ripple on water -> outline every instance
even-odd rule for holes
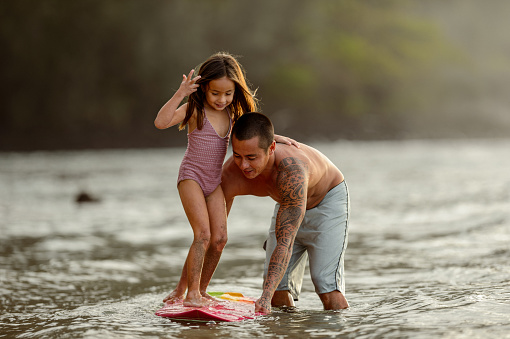
[[[417,141],[398,143],[341,143],[319,146],[334,162],[340,164],[348,182],[352,200],[352,218],[346,260],[346,286],[350,309],[337,312],[324,312],[306,271],[303,291],[294,314],[275,309],[271,315],[240,323],[182,324],[155,316],[154,311],[161,306],[161,300],[177,283],[192,237],[175,188],[178,165],[184,151],[155,150],[115,152],[40,153],[33,155],[0,156],[0,213],[2,232],[0,239],[0,324],[3,334],[27,338],[53,337],[184,338],[232,337],[249,338],[262,336],[288,338],[333,337],[360,338],[422,338],[449,337],[508,338],[510,331],[510,284],[508,277],[508,260],[510,237],[510,164],[508,141],[431,142]],[[243,197],[236,200],[229,218],[229,241],[212,282],[211,289],[240,291],[257,298],[260,294],[264,253],[262,249],[274,203],[269,199]],[[102,199],[98,204],[77,207],[73,196],[83,188]]]

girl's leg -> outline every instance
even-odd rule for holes
[[[227,241],[227,217],[225,199],[221,186],[218,186],[206,199],[207,208],[209,217],[211,236],[209,246],[205,255],[204,263],[202,271],[200,286],[200,291],[203,297],[211,299],[206,292],[207,286],[208,286],[220,259],[223,250]]]
[[[177,286],[170,294],[163,299],[163,302],[175,303],[183,300],[187,287],[187,265],[188,259],[186,259],[185,263],[184,263],[181,276]]]
[[[178,188],[183,206],[188,219],[193,230],[194,238],[187,257],[187,279],[188,291],[183,303],[184,306],[195,306],[199,307],[207,304],[207,300],[202,297],[199,290],[202,270],[205,253],[208,248],[211,234],[210,229],[208,211],[204,195],[201,188],[198,183],[192,180],[184,180],[179,183]]]

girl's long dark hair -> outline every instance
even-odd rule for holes
[[[200,67],[198,73],[201,77],[196,83],[200,85],[197,90],[188,97],[188,104],[185,117],[178,129],[182,130],[187,124],[196,109],[197,115],[197,128],[202,130],[204,115],[204,103],[206,99],[205,92],[210,81],[226,77],[234,82],[235,86],[234,96],[232,102],[228,107],[232,118],[234,122],[242,115],[247,112],[257,111],[257,100],[255,97],[256,92],[251,90],[247,83],[244,70],[235,57],[225,52],[219,52],[208,58]]]

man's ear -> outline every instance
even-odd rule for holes
[[[275,151],[276,146],[276,142],[274,139],[269,148],[269,155],[273,155]]]

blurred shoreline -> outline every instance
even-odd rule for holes
[[[0,154],[17,153],[58,152],[91,151],[113,151],[117,150],[122,151],[136,150],[179,149],[185,149],[187,141],[183,133],[184,139],[177,142],[170,142],[166,141],[156,142],[124,142],[121,140],[117,140],[109,142],[89,143],[85,143],[81,144],[75,143],[66,144],[57,142],[42,143],[38,146],[28,143],[4,144],[0,146]],[[402,143],[425,142],[433,144],[435,143],[456,142],[468,142],[479,143],[494,142],[510,140],[510,135],[502,133],[501,135],[479,136],[475,137],[459,134],[452,137],[433,137],[381,138],[349,139],[342,138],[338,139],[326,136],[302,138],[291,134],[284,135],[294,138],[299,142],[311,145],[320,144],[351,143]]]
[[[507,41],[509,1],[493,0],[482,3],[476,0],[363,2],[352,0],[319,3],[289,0],[261,0],[256,7],[249,3],[227,0],[219,6],[214,2],[163,1],[149,2],[126,0],[122,2],[39,0],[0,1],[0,102],[0,151],[18,151],[76,149],[177,147],[186,145],[186,132],[156,130],[152,123],[158,111],[177,89],[182,75],[215,52],[227,51],[238,57],[261,104],[260,111],[272,119],[278,133],[304,142],[345,140],[376,140],[502,138],[510,136],[510,97],[506,91],[510,83],[510,58]],[[189,17],[199,22],[189,30]],[[226,14],[230,20],[216,20]]]

